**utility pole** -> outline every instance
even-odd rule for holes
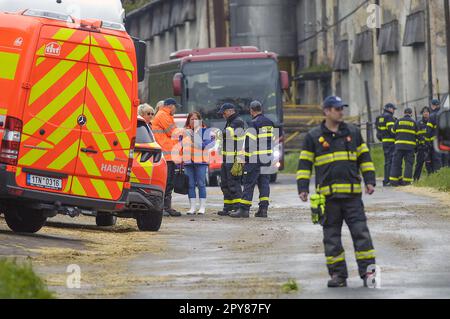
[[[450,93],[450,29],[449,31],[450,25],[450,5],[449,0],[444,0],[445,19],[446,23],[445,22],[446,37],[447,57],[447,65],[448,69],[447,73],[448,79],[448,89]]]
[[[433,76],[432,57],[431,36],[431,17],[430,15],[431,13],[429,1],[427,0],[426,3],[426,11],[427,37],[427,41],[428,71],[428,82],[429,100],[430,102],[433,98]]]

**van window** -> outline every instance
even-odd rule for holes
[[[148,125],[143,122],[139,121],[138,124],[136,135],[136,142],[137,144],[141,144],[154,143],[155,141],[153,134],[149,128]]]

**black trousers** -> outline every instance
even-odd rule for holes
[[[388,184],[390,175],[392,165],[393,157],[395,149],[395,144],[393,143],[383,143],[384,159],[384,184]]]
[[[415,153],[414,150],[404,150],[396,149],[394,154],[392,166],[391,170],[390,179],[391,183],[397,183],[402,180],[405,182],[409,183],[413,182],[413,169],[415,157]],[[405,161],[405,169],[403,175],[403,161]]]
[[[239,209],[239,205],[241,200],[242,194],[242,188],[241,184],[242,178],[241,176],[236,177],[231,174],[231,170],[233,165],[232,163],[223,163],[221,169],[221,188],[224,198],[224,210],[227,211],[235,210]]]
[[[414,175],[414,180],[416,181],[420,180],[422,173],[424,165],[425,165],[428,174],[432,174],[433,170],[432,164],[429,157],[428,150],[425,148],[420,148],[417,153],[416,156],[416,163]]]
[[[270,196],[270,175],[265,175],[261,174],[261,165],[254,163],[248,163],[244,165],[243,188],[244,188],[241,202],[240,207],[245,210],[250,210],[252,203],[254,192],[255,186],[258,185],[259,193],[259,204],[260,208],[268,208],[269,204]]]
[[[442,154],[439,153],[435,151],[434,147],[431,147],[430,150],[430,156],[432,164],[433,173],[435,173],[439,171],[442,167]]]
[[[327,266],[330,276],[337,275],[343,278],[348,278],[348,274],[343,245],[342,246],[341,233],[344,220],[350,231],[353,241],[356,258],[360,277],[363,278],[368,271],[368,267],[376,264],[375,253],[369,230],[367,225],[367,221],[361,196],[356,196],[351,198],[331,199],[327,199],[325,208],[326,218],[323,227],[325,253],[327,261]]]
[[[176,164],[172,161],[168,161],[167,164],[167,181],[165,193],[164,204],[164,210],[167,210],[172,208],[172,195],[174,188],[174,179],[176,168]]]

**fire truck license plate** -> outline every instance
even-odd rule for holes
[[[27,177],[27,185],[42,188],[56,190],[62,190],[62,179],[46,177],[28,174]]]

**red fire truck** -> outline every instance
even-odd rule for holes
[[[171,54],[169,61],[149,66],[149,101],[154,105],[159,101],[171,96],[175,95],[182,107],[178,112],[178,122],[183,124],[183,116],[193,111],[197,111],[201,113],[207,125],[212,128],[223,129],[226,121],[217,114],[218,109],[223,103],[230,102],[236,106],[242,118],[249,123],[251,119],[249,112],[249,104],[254,100],[260,100],[264,107],[264,113],[273,121],[280,132],[274,142],[274,158],[272,167],[264,173],[272,175],[272,182],[276,180],[278,171],[283,168],[284,162],[283,137],[283,108],[282,91],[289,88],[289,78],[287,72],[279,71],[277,55],[271,52],[261,52],[257,47],[225,47],[227,48],[194,49],[182,50]],[[219,176],[221,160],[220,153],[215,149],[209,169],[209,181],[211,186],[217,184]]]

